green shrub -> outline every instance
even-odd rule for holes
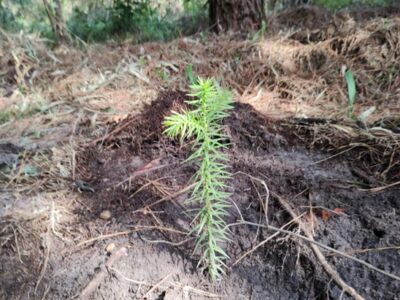
[[[85,12],[78,8],[74,8],[73,12],[71,16],[67,21],[67,26],[70,32],[77,36],[83,40],[88,41],[103,41],[107,39],[110,35],[112,31],[112,23],[107,17],[107,10],[103,8],[95,8],[89,11],[90,12]]]
[[[11,31],[17,31],[22,30],[24,26],[22,12],[22,7],[27,4],[28,0],[22,1],[15,1],[18,3],[14,3],[9,1],[0,1],[0,27],[6,30]]]
[[[340,9],[353,6],[367,5],[368,6],[379,6],[390,5],[394,3],[394,1],[392,0],[314,0],[313,3],[314,4],[321,6],[323,6],[329,9]]]
[[[167,14],[163,17],[160,17],[156,9],[152,8],[147,1],[137,3],[128,1],[115,1],[113,7],[97,6],[86,11],[76,8],[74,9],[73,13],[67,22],[68,29],[75,35],[86,41],[102,41],[111,38],[116,38],[133,37],[135,42],[158,41],[167,41],[176,37],[180,34],[180,29],[174,18],[171,14]]]
[[[68,30],[75,36],[85,41],[104,41],[108,39],[122,39],[127,37],[138,43],[149,41],[168,41],[183,35],[192,34],[205,27],[198,24],[207,24],[207,18],[206,5],[201,1],[191,1],[186,3],[182,12],[173,12],[169,10],[167,4],[162,4],[162,8],[154,5],[155,1],[151,0],[114,0],[111,5],[103,1],[63,1],[64,17]],[[38,32],[41,36],[54,41],[53,33],[42,1],[24,0],[0,0],[0,27],[9,31]]]

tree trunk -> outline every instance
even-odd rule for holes
[[[264,0],[209,0],[209,10],[210,24],[214,31],[219,32],[224,32],[229,30],[236,31],[248,32],[257,30],[261,28],[262,22],[265,18],[264,4]]]
[[[56,39],[57,43],[71,43],[72,41],[70,35],[69,35],[65,25],[62,10],[62,5],[60,1],[61,0],[54,0],[54,5],[51,5],[47,0],[43,0],[44,5],[52,28],[52,30]]]

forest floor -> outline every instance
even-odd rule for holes
[[[337,282],[339,277],[365,299],[400,299],[400,100],[400,9],[390,8],[335,14],[311,7],[291,10],[271,18],[265,33],[247,37],[239,35],[195,35],[170,42],[133,45],[128,42],[49,49],[37,38],[1,32],[0,57],[0,299],[350,299]],[[190,64],[195,76],[215,78],[232,91],[236,104],[231,114],[223,123],[230,140],[229,156],[232,174],[229,225],[232,240],[225,245],[228,255],[226,275],[213,285],[197,266],[199,254],[194,252],[194,238],[189,234],[194,214],[193,205],[187,203],[194,166],[184,162],[190,151],[189,147],[162,135],[162,119],[182,106],[186,98]],[[352,71],[356,77],[357,93],[353,118],[348,117],[347,85],[342,73],[345,68]],[[334,279],[327,269],[337,271]],[[327,247],[315,246],[312,240]]]

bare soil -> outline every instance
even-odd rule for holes
[[[113,266],[118,271],[110,272],[89,299],[129,299],[140,296],[149,299],[208,299],[198,292],[182,289],[182,284],[218,295],[223,299],[340,299],[341,291],[323,271],[306,244],[281,236],[259,248],[236,265],[232,265],[238,257],[271,235],[272,231],[242,224],[232,227],[232,242],[226,245],[229,256],[227,276],[213,286],[196,267],[198,255],[193,253],[193,239],[181,244],[188,236],[169,232],[164,227],[187,233],[194,215],[187,203],[188,192],[154,205],[154,203],[188,186],[194,167],[183,163],[191,147],[166,139],[162,134],[161,120],[170,110],[182,106],[185,95],[180,92],[167,92],[162,95],[138,117],[127,118],[113,129],[125,127],[116,134],[88,148],[78,158],[78,178],[90,184],[94,191],[83,191],[83,205],[78,208],[79,221],[74,229],[86,233],[88,238],[129,230],[139,225],[160,227],[160,230],[140,230],[134,233],[111,237],[88,243],[73,250],[60,249],[60,255],[53,255],[51,262],[51,277],[45,279],[53,282],[48,295],[52,299],[66,299],[78,294],[88,283],[96,271],[107,258],[106,246],[111,242],[128,248],[128,254]],[[396,188],[378,193],[359,191],[365,184],[365,179],[357,175],[356,168],[364,170],[368,161],[361,159],[351,161],[352,154],[328,159],[330,155],[317,147],[310,149],[309,144],[295,136],[299,131],[297,120],[276,122],[258,114],[248,105],[238,104],[224,124],[232,145],[229,151],[233,173],[231,207],[229,223],[236,223],[242,219],[258,224],[265,222],[262,205],[266,196],[262,186],[241,172],[264,180],[270,191],[286,198],[299,214],[305,213],[304,219],[315,232],[315,239],[333,248],[346,251],[388,272],[397,274],[400,266],[397,249],[382,249],[390,245],[398,245],[400,241],[398,234],[400,223],[398,211],[400,207],[400,190]],[[346,281],[368,299],[395,299],[400,293],[400,283],[347,259],[325,252],[329,261]],[[272,195],[268,208],[269,223],[279,227],[292,220]],[[150,287],[129,282],[127,278],[154,284],[168,277],[151,294],[146,294]],[[112,217],[109,221],[101,220],[99,216],[103,210],[110,210]],[[365,249],[358,253],[353,249]],[[9,293],[15,288],[11,284]]]

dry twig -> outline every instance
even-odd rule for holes
[[[320,262],[324,269],[342,289],[342,290],[350,295],[357,300],[363,300],[364,298],[352,287],[345,282],[340,276],[334,268],[330,265],[321,251],[315,243],[311,243],[310,245],[316,257]],[[309,229],[298,217],[298,216],[291,207],[289,203],[279,196],[274,193],[274,197],[276,197],[280,203],[284,208],[298,224],[300,228],[305,234],[309,241],[313,241],[315,242],[312,234]]]
[[[100,266],[100,271],[98,271],[92,279],[81,292],[79,298],[83,300],[89,299],[89,297],[97,288],[103,281],[107,274],[107,269],[111,268],[115,262],[125,256],[127,256],[127,250],[124,246],[112,254],[105,265]]]
[[[181,234],[186,235],[187,233],[177,230],[171,228],[167,228],[158,226],[146,226],[141,225],[137,226],[134,226],[134,229],[114,233],[110,234],[103,235],[83,241],[82,241],[75,246],[78,247],[92,243],[96,241],[102,240],[110,238],[124,235],[128,235],[135,232],[143,230],[160,230]]]

